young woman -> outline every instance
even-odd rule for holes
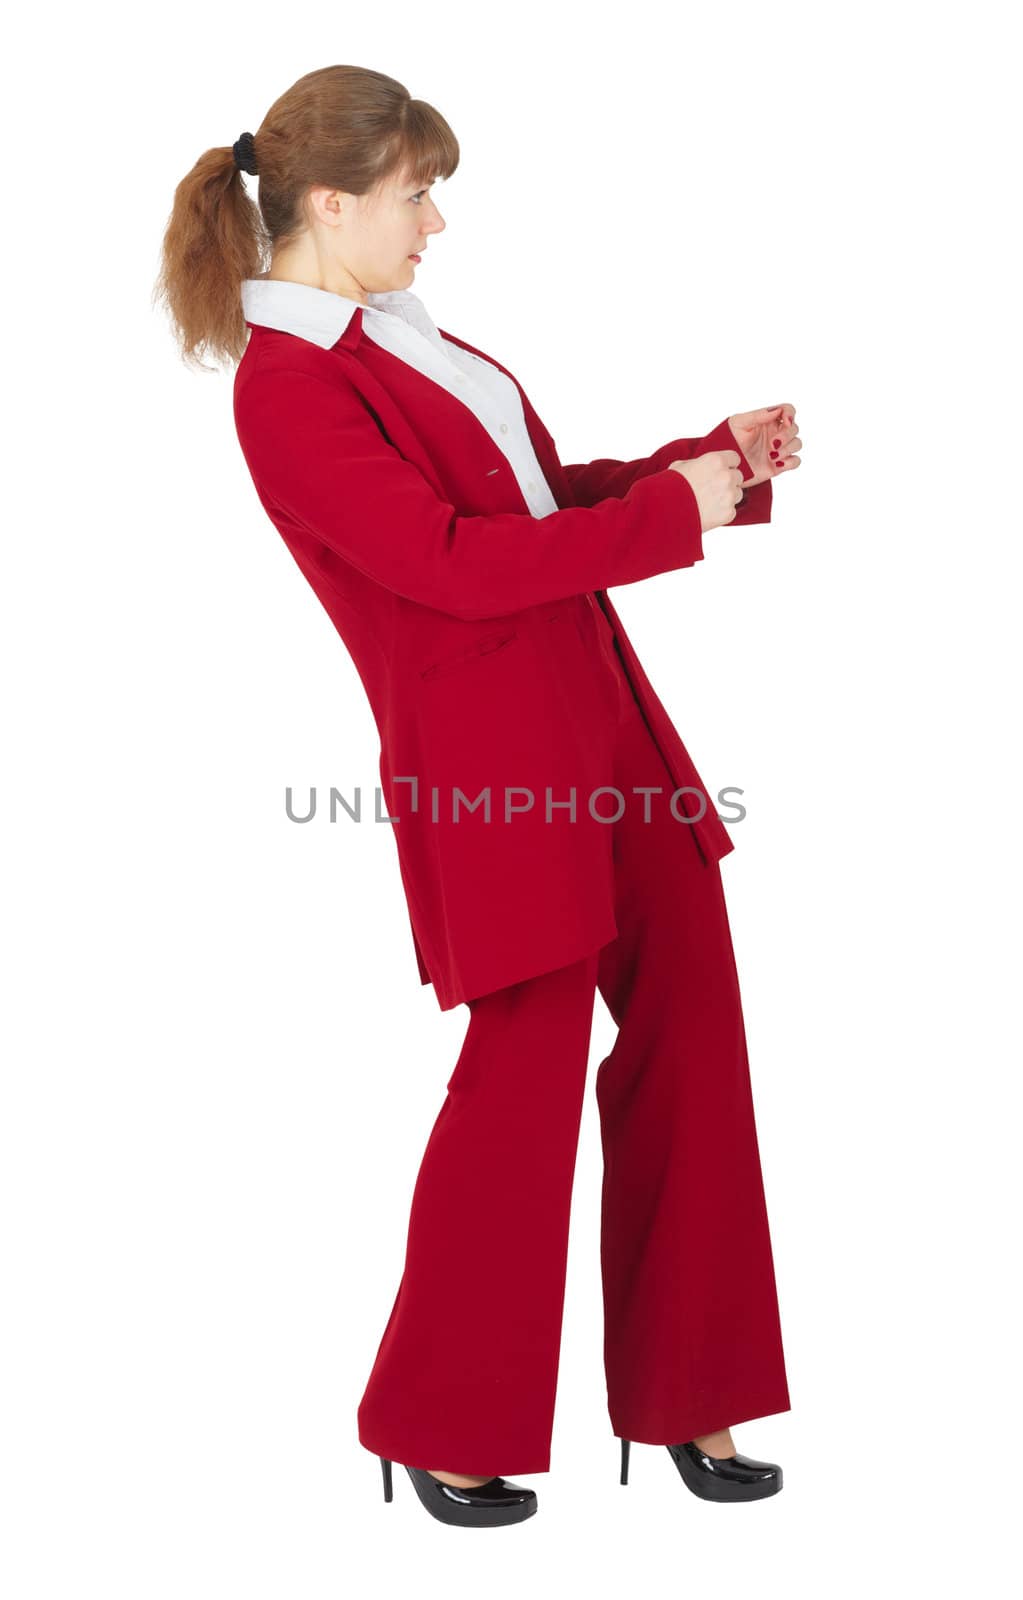
[[[432,983],[441,1009],[467,1004],[469,1024],[415,1183],[403,1274],[357,1416],[360,1443],[380,1456],[388,1501],[393,1460],[405,1465],[424,1505],[443,1522],[492,1527],[536,1512],[536,1492],[501,1474],[549,1471],[570,1204],[596,989],[619,1029],[595,1076],[604,1162],[601,1238],[607,1404],[626,1476],[630,1441],[666,1445],[688,1488],[707,1500],[746,1501],[778,1492],[782,1469],[737,1453],[729,1425],[790,1408],[740,998],[718,862],[733,845],[605,590],[695,564],[709,529],[770,519],[773,478],[800,465],[793,407],[785,404],[727,418],[701,439],[674,439],[647,458],[565,465],[517,379],[498,361],[435,325],[411,288],[421,256],[444,227],[431,187],[458,167],[458,143],[441,114],[381,72],[339,65],[305,75],[272,106],[256,134],[207,152],[177,188],[159,281],[186,360],[205,350],[236,364],[234,410],[239,442],[261,502],[342,636],[368,696],[380,735],[381,788],[391,815],[421,982]],[[259,174],[258,211],[239,174]]]

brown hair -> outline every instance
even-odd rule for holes
[[[185,364],[202,367],[201,353],[237,365],[248,340],[240,296],[242,281],[268,268],[273,249],[293,240],[305,230],[304,197],[311,187],[322,185],[357,195],[375,193],[390,177],[404,172],[412,184],[425,186],[438,177],[449,178],[459,163],[459,145],[448,123],[429,103],[412,97],[401,83],[379,71],[339,64],[307,73],[273,103],[253,137],[259,184],[258,205],[249,197],[231,145],[207,150],[178,184],[163,240],[161,268],[153,296],[165,302]]]

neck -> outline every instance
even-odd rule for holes
[[[312,249],[298,246],[274,254],[268,277],[272,280],[296,282],[353,300],[364,306],[368,305],[366,291],[344,267],[337,263],[324,263]]]

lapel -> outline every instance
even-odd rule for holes
[[[361,351],[363,340],[363,315],[361,306],[356,308],[341,336],[331,349],[343,360],[350,379],[382,423],[388,436],[408,459],[412,460],[440,495],[445,495],[445,488],[438,478],[434,463],[424,450],[386,385],[369,369]],[[443,329],[439,329],[443,336],[471,354],[491,363],[514,383],[521,399],[528,435],[559,509],[572,506],[571,490],[557,455],[553,440],[536,413],[515,376],[497,360]],[[465,407],[487,450],[492,451],[496,448],[490,435],[469,407]],[[433,383],[431,379],[408,366],[412,382],[419,384]],[[401,360],[374,343],[373,353],[395,361]],[[516,483],[515,490],[521,510],[528,513],[529,508]]]

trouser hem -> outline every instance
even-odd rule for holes
[[[781,1397],[767,1398],[730,1406],[715,1404],[712,1409],[704,1408],[681,1415],[678,1419],[653,1417],[630,1419],[626,1417],[617,1418],[609,1413],[614,1435],[637,1443],[656,1444],[673,1444],[685,1442],[733,1427],[745,1422],[790,1411],[791,1404],[787,1394]]]

